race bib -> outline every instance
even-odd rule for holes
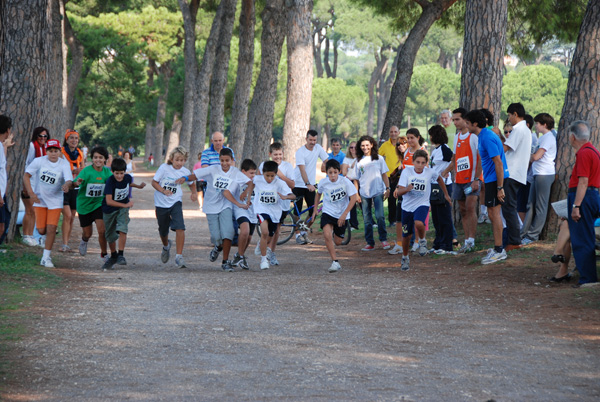
[[[471,168],[470,163],[469,157],[465,156],[458,159],[456,163],[456,168],[457,172],[467,171]]]
[[[331,190],[329,196],[331,202],[337,202],[341,201],[345,199],[347,195],[346,189],[343,187],[342,187]]]
[[[103,197],[105,184],[95,183],[88,183],[85,194],[88,197],[92,197],[94,198],[99,197]]]
[[[213,187],[218,191],[222,191],[228,189],[230,185],[231,181],[231,179],[225,176],[217,176],[219,177],[215,177],[213,183]]]
[[[47,169],[40,171],[40,174],[39,179],[41,183],[48,185],[54,185],[58,183],[58,180],[60,176],[60,173],[52,170]]]
[[[179,186],[175,183],[175,180],[168,178],[170,179],[165,179],[161,180],[161,186],[164,190],[169,191],[173,194],[176,194]]]
[[[275,192],[271,191],[262,191],[261,193],[260,191],[258,198],[259,198],[259,202],[263,204],[275,204],[277,201],[277,195]]]
[[[128,199],[129,193],[129,185],[127,185],[126,188],[122,189],[115,189],[114,200],[115,201],[122,201]]]
[[[415,192],[420,193],[419,195],[425,194],[424,193],[427,187],[427,184],[425,180],[420,178],[414,177],[411,179],[411,183],[413,186],[413,190],[411,191]]]

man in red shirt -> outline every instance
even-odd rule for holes
[[[600,185],[600,152],[589,142],[590,136],[590,125],[584,121],[575,121],[569,127],[569,142],[576,151],[576,160],[569,183],[568,194],[568,205],[569,217],[568,221],[571,237],[572,249],[576,264],[580,274],[580,279],[577,287],[587,283],[597,282],[594,223],[600,212],[600,196],[598,192]]]

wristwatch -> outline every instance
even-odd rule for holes
[[[386,187],[386,190],[390,190],[390,187]]]
[[[498,192],[499,190],[503,190],[503,186],[498,186],[497,188]]]
[[[310,185],[310,182],[305,182],[306,187],[307,186]]]
[[[572,206],[573,210],[575,208],[580,208],[580,205],[573,204]]]

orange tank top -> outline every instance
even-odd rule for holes
[[[414,152],[410,152],[410,149],[407,149],[404,156],[403,163],[404,166],[402,167],[409,166],[414,166],[413,159]],[[423,146],[422,146],[418,149],[425,150],[427,149]]]
[[[461,184],[470,183],[473,179],[473,174],[477,161],[473,157],[473,150],[470,143],[472,133],[471,133],[464,139],[460,140],[460,134],[456,134],[458,135],[455,152],[455,167],[456,169],[455,182]]]

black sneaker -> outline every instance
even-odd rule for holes
[[[117,263],[117,258],[109,257],[111,258],[108,258],[102,267],[103,270],[112,270],[114,265]]]
[[[230,260],[227,260],[223,262],[221,267],[222,267],[223,270],[227,272],[234,272],[234,269],[232,265]]]
[[[124,256],[119,254],[116,260],[116,264],[119,265],[127,265],[127,262]]]
[[[214,247],[211,251],[209,257],[210,261],[212,262],[216,261],[221,251],[218,246],[214,246]]]

